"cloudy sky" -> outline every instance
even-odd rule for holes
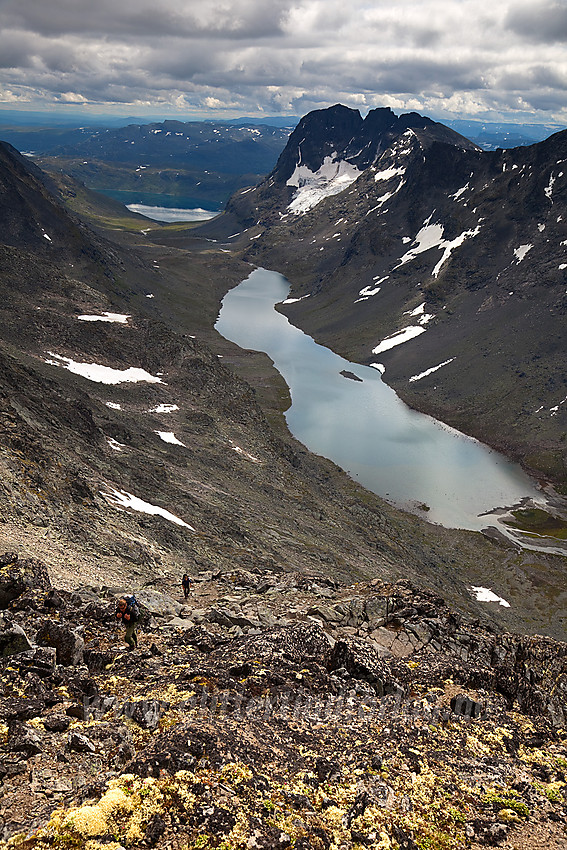
[[[567,124],[567,0],[284,0],[0,0],[0,107],[34,109],[54,108],[135,115],[224,118],[262,113],[299,115],[340,102],[365,112],[377,106],[390,106],[395,112],[413,110],[441,119],[458,117]]]

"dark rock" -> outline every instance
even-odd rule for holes
[[[56,648],[57,658],[57,663],[66,666],[76,666],[83,663],[84,640],[76,631],[65,625],[51,621],[46,621],[40,628],[37,633],[35,639],[40,646],[50,646]]]
[[[45,708],[45,704],[44,700],[36,698],[7,697],[0,700],[0,716],[8,721],[13,720],[28,720],[38,716],[42,713]]]
[[[6,657],[30,650],[32,646],[22,627],[15,623],[11,623],[8,628],[0,629],[0,656]]]
[[[344,668],[349,676],[369,682],[378,696],[382,696],[386,691],[385,685],[387,681],[391,685],[388,667],[383,658],[367,643],[361,640],[354,639],[338,640],[330,656],[329,665],[330,671]]]
[[[67,717],[76,719],[81,720],[86,720],[86,710],[84,704],[75,703],[65,708],[65,713]]]
[[[114,659],[114,657],[112,653],[108,651],[103,651],[92,649],[85,649],[83,655],[83,659],[89,669],[89,672],[95,673],[103,671]]]
[[[318,778],[322,782],[336,781],[340,777],[341,773],[340,764],[336,761],[330,761],[320,758],[316,762],[316,770]]]
[[[39,734],[33,729],[18,721],[14,720],[8,724],[8,741],[7,746],[9,751],[16,752],[24,752],[29,756],[35,755],[43,751],[43,745]]]
[[[262,830],[258,829],[254,830],[250,836],[247,843],[248,850],[283,850],[291,845],[291,840],[289,835],[275,827],[264,824]]]
[[[93,753],[97,751],[92,741],[88,737],[77,732],[72,731],[69,735],[66,747],[70,751],[74,751],[84,753]]]
[[[451,711],[457,715],[469,717],[476,719],[480,717],[483,712],[483,705],[480,703],[471,699],[466,694],[460,694],[453,697],[450,703]]]
[[[18,598],[30,588],[40,588],[44,590],[50,589],[51,585],[47,568],[41,561],[32,558],[19,560],[17,555],[7,553],[0,558],[0,609],[6,609],[12,601]]]
[[[54,713],[44,718],[43,724],[46,731],[53,732],[63,732],[67,731],[70,725],[70,719],[68,716]]]
[[[63,598],[59,592],[55,589],[51,589],[45,597],[43,604],[45,608],[59,610],[65,608],[65,602]]]
[[[122,708],[123,714],[145,729],[154,730],[158,727],[160,718],[169,709],[169,703],[154,700],[144,701],[125,703]]]
[[[50,679],[53,675],[55,670],[56,658],[56,649],[53,647],[37,647],[27,652],[19,654],[16,657],[12,656],[10,660],[12,664],[17,664],[19,670],[21,675],[25,675],[25,673],[32,673],[42,679]]]
[[[164,820],[160,815],[156,814],[151,817],[146,828],[143,840],[146,845],[153,848],[160,840],[165,831],[166,827]]]

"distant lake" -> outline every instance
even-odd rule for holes
[[[426,519],[448,527],[477,530],[493,525],[510,536],[512,532],[500,524],[493,510],[517,506],[526,498],[545,505],[543,494],[519,466],[493,450],[430,417],[408,408],[382,379],[377,369],[349,362],[315,342],[274,309],[274,305],[288,297],[289,282],[278,273],[260,269],[225,296],[216,326],[219,333],[243,348],[267,352],[290,389],[292,404],[286,414],[287,423],[293,435],[312,451],[332,460],[362,485],[399,506],[415,510],[419,504],[429,508],[420,514]]]
[[[215,217],[218,213],[205,210],[201,208],[192,209],[151,206],[139,203],[125,205],[130,211],[141,214],[153,220],[163,222],[191,222],[208,220]]]
[[[210,214],[210,218],[219,213],[222,208],[218,205],[204,202],[200,199],[188,196],[166,195],[168,194],[121,190],[97,190],[101,193],[127,206],[132,205],[142,205],[162,209],[172,209],[189,211],[201,209]]]

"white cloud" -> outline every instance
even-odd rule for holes
[[[471,115],[565,122],[567,11],[559,0],[498,4],[488,0],[398,0],[393,4],[384,0],[355,0],[346,6],[336,0],[227,0],[219,4],[201,0],[123,0],[119,5],[111,0],[50,0],[49,4],[26,0],[2,0],[0,16],[0,99],[48,105],[55,101],[78,105],[134,107],[167,113],[192,110],[201,114],[243,114],[251,111],[303,113],[340,102],[362,110],[385,105],[399,111],[415,110],[439,117]]]

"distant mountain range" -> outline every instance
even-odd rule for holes
[[[143,201],[152,194],[151,203],[159,203],[158,195],[162,195],[163,206],[201,206],[215,211],[221,209],[231,194],[239,188],[253,185],[272,169],[289,135],[290,129],[252,123],[233,123],[164,121],[150,124],[134,124],[118,128],[79,128],[57,127],[0,128],[0,137],[34,157],[43,167],[64,171],[90,187],[121,199],[125,203]]]
[[[20,150],[33,155],[42,166],[51,169],[62,169],[89,187],[106,193],[124,203],[143,202],[178,207],[202,206],[211,210],[220,210],[235,191],[255,184],[273,168],[291,132],[300,120],[297,116],[244,117],[225,121],[178,121],[174,120],[146,122],[141,119],[120,119],[110,116],[100,116],[98,124],[92,116],[76,116],[81,126],[64,116],[1,110],[0,115],[0,137]],[[452,120],[447,125],[483,149],[507,148],[539,142],[560,128],[549,125],[520,125],[462,120]]]
[[[340,105],[308,114],[294,130],[272,173],[253,190],[234,194],[224,214],[201,231],[219,237],[247,230],[237,241],[245,260],[284,272],[292,284],[292,295],[302,300],[284,307],[291,320],[319,340],[353,361],[383,364],[386,379],[409,404],[432,414],[521,460],[524,466],[567,489],[567,370],[565,318],[567,311],[567,131],[563,131],[542,142],[509,150],[483,151],[451,129],[413,113],[397,117],[389,110],[374,110],[363,120],[358,111]]]

